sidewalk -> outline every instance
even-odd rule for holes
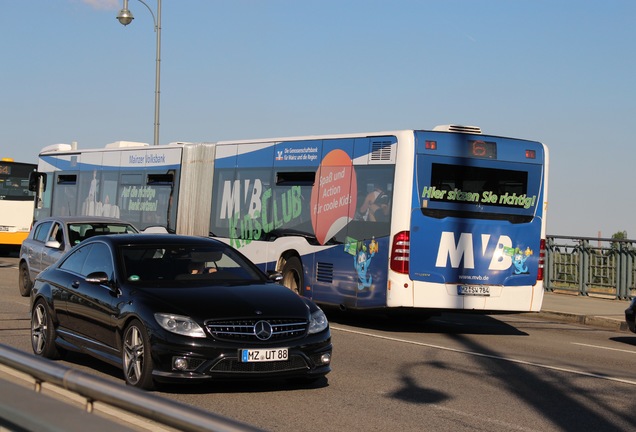
[[[628,308],[630,302],[626,300],[613,300],[590,296],[585,297],[572,294],[545,292],[542,308],[538,315],[543,318],[592,326],[615,331],[623,331],[631,333],[626,324],[624,311]]]

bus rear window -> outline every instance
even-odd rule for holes
[[[479,166],[432,163],[430,167],[430,184],[420,184],[419,190],[421,207],[425,214],[436,217],[448,216],[459,211],[466,217],[466,212],[474,215],[468,217],[481,217],[492,218],[498,215],[531,215],[534,211],[538,199],[537,182],[532,180],[531,172],[527,170],[519,170]]]
[[[519,197],[527,194],[528,178],[528,172],[493,168],[485,168],[472,166],[440,164],[432,164],[431,186],[435,188],[437,193],[429,194],[432,201],[465,202],[473,202],[485,205],[507,205],[511,196]]]

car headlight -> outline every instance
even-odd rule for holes
[[[326,316],[322,310],[318,309],[318,310],[312,313],[311,316],[309,326],[309,334],[319,333],[324,330],[328,327],[328,321]]]
[[[199,338],[205,338],[206,335],[203,329],[194,321],[189,317],[177,315],[161,313],[155,313],[154,316],[159,325],[164,329],[170,332],[182,335]]]

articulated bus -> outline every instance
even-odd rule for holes
[[[452,311],[471,310],[488,312],[539,311],[543,301],[543,270],[547,201],[548,150],[542,143],[483,134],[479,128],[448,125],[432,129],[204,143],[177,143],[158,147],[118,141],[101,149],[79,150],[68,145],[53,145],[40,152],[39,178],[49,177],[47,188],[41,187],[36,217],[54,214],[96,214],[120,217],[144,229],[160,226],[173,233],[216,237],[237,248],[265,271],[281,271],[284,285],[321,304],[357,309]]]
[[[36,164],[23,163],[17,162],[10,158],[1,158],[0,163],[0,249],[14,249],[19,247],[28,234],[33,220],[34,204],[34,193],[29,190],[29,175],[38,168]]]

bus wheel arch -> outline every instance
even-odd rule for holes
[[[281,284],[300,295],[304,295],[304,273],[301,258],[295,253],[289,252],[282,255],[279,261],[279,269],[283,276]]]

